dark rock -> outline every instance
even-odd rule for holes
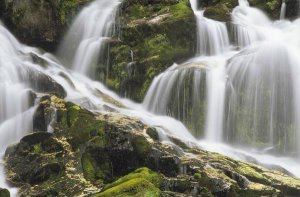
[[[10,192],[6,189],[0,188],[0,197],[10,197]]]
[[[66,96],[66,92],[63,87],[49,76],[43,73],[36,70],[30,69],[29,69],[26,77],[29,81],[30,85],[33,89],[34,91],[44,93],[53,94],[59,97],[63,98]]]
[[[55,51],[59,42],[66,30],[70,25],[72,21],[75,16],[79,11],[83,5],[84,5],[91,0],[84,0],[80,1],[74,0],[54,0],[50,1],[46,0],[35,0],[27,1],[12,0],[8,1],[0,1],[0,17],[2,17],[4,22],[8,28],[23,42],[35,46],[41,47],[49,51]]]

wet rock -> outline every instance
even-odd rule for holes
[[[0,189],[0,197],[10,197],[10,193],[7,189],[1,188]]]
[[[111,88],[123,95],[141,102],[153,78],[158,74],[170,66],[175,62],[181,62],[189,58],[194,56],[196,47],[196,21],[188,0],[162,1],[163,0],[153,1],[133,1],[127,0],[122,3],[120,10],[120,14],[117,18],[120,30],[120,36],[111,41],[110,46],[110,73],[105,83]],[[127,68],[130,64],[130,69]]]
[[[66,92],[63,87],[52,78],[49,76],[43,73],[36,70],[30,69],[29,69],[26,77],[34,91],[44,93],[53,94],[59,97],[63,98],[66,96]]]
[[[60,40],[62,36],[66,30],[70,25],[73,19],[82,7],[82,6],[91,1],[87,0],[78,1],[76,0],[51,0],[53,1],[41,0],[23,1],[15,0],[8,1],[0,1],[0,17],[2,17],[4,22],[13,33],[23,42],[34,46],[41,47],[49,51],[55,51]]]
[[[21,187],[19,192],[26,196],[30,195],[39,196],[47,195],[64,196],[72,196],[89,195],[102,196],[143,195],[148,192],[153,193],[153,196],[252,196],[278,196],[282,195],[300,196],[300,180],[277,171],[270,171],[257,165],[238,161],[222,155],[184,146],[180,147],[173,144],[164,144],[148,136],[149,127],[138,120],[115,112],[100,113],[94,114],[85,109],[56,97],[52,96],[41,100],[41,104],[57,112],[53,133],[38,132],[25,137],[17,144],[7,149],[6,154],[6,167],[9,180]],[[150,169],[135,170],[145,166]],[[156,181],[158,176],[162,178]]]

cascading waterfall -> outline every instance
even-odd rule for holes
[[[35,108],[29,94],[34,93],[40,93],[33,83],[30,76],[43,75],[50,77],[64,88],[67,95],[65,99],[94,111],[104,112],[107,106],[121,113],[138,118],[145,123],[156,127],[161,135],[161,140],[168,140],[167,134],[173,135],[187,142],[199,143],[202,147],[233,156],[242,155],[249,155],[264,162],[282,166],[291,172],[300,177],[299,164],[292,158],[285,159],[244,150],[238,150],[223,144],[213,144],[212,142],[225,142],[264,150],[271,147],[277,153],[299,156],[300,145],[296,142],[300,137],[299,131],[300,117],[300,89],[300,62],[299,58],[300,50],[300,20],[292,22],[282,21],[273,24],[263,13],[249,6],[247,0],[239,0],[240,4],[232,13],[235,28],[237,44],[242,51],[230,51],[230,47],[227,30],[224,24],[203,17],[203,12],[198,10],[196,0],[191,1],[199,26],[198,57],[192,59],[181,65],[175,65],[155,78],[144,100],[144,106],[120,98],[114,93],[105,88],[103,84],[94,81],[83,75],[98,61],[103,61],[103,57],[98,56],[103,46],[103,39],[109,36],[113,22],[110,17],[119,3],[118,1],[98,0],[83,10],[75,21],[62,46],[60,54],[71,64],[78,65],[86,65],[81,68],[74,66],[74,72],[66,69],[50,54],[43,54],[34,48],[26,47],[20,43],[0,24],[0,102],[1,106],[0,119],[0,141],[0,152],[2,156],[5,149],[8,145],[17,141],[28,132],[32,130],[32,119]],[[123,104],[125,108],[121,108],[105,101],[101,95],[106,95]],[[5,175],[0,164],[0,187],[9,187],[5,182]],[[165,115],[170,115],[183,122],[194,132],[192,136],[184,125]],[[193,136],[200,137],[209,140],[209,144],[196,140]],[[33,60],[32,55],[40,59],[44,62],[41,66]],[[145,106],[151,111],[160,115],[155,115],[145,110]],[[84,29],[85,21],[90,22]],[[73,59],[80,55],[81,59]],[[273,35],[271,40],[267,35]],[[71,35],[75,32],[80,34]]]
[[[238,6],[233,10],[232,15],[232,20],[234,37],[234,41],[236,45],[240,48],[243,48],[248,46],[257,41],[260,41],[264,39],[271,34],[267,31],[269,26],[271,26],[271,22],[266,16],[264,13],[257,9],[249,7],[249,3],[245,0],[240,0],[239,2],[239,6]]]
[[[157,114],[172,116],[186,124],[186,125],[197,138],[205,137],[211,140],[215,140],[215,137],[221,136],[222,128],[222,116],[219,110],[222,110],[224,101],[223,97],[225,88],[225,78],[219,76],[223,74],[227,55],[222,55],[229,51],[230,47],[228,32],[225,24],[221,22],[216,21],[203,17],[203,10],[198,10],[197,0],[191,0],[191,5],[197,20],[198,38],[196,55],[199,57],[190,60],[184,64],[179,66],[175,65],[162,74],[155,78],[142,104],[149,110]],[[216,133],[210,132],[215,130],[219,131]],[[206,55],[213,55],[211,58]]]
[[[213,55],[221,53],[226,51],[229,49],[230,45],[227,29],[225,23],[220,22],[209,19],[204,17],[203,15],[204,11],[198,9],[198,5],[197,0],[191,0],[191,5],[195,15],[197,22],[197,36],[198,40],[197,45],[197,55]]]
[[[295,121],[295,101],[292,99],[295,98],[294,85],[294,73],[297,73],[297,67],[300,62],[297,62],[297,57],[293,57],[288,48],[282,43],[271,40],[263,43],[258,46],[253,46],[248,48],[233,58],[227,67],[228,79],[226,94],[227,98],[226,100],[225,121],[225,138],[228,142],[235,143],[246,146],[247,145],[264,148],[271,147],[279,152],[290,153],[295,153],[297,141],[297,137]]]
[[[75,20],[72,26],[68,32],[60,48],[58,53],[61,58],[66,64],[71,66],[73,70],[86,75],[91,75],[97,65],[98,70],[100,67],[105,76],[108,71],[107,67],[108,65],[107,58],[104,58],[107,47],[107,44],[112,34],[114,22],[115,22],[114,17],[117,7],[121,2],[118,0],[98,0],[91,3],[88,7],[84,8]]]
[[[205,122],[206,90],[205,86],[206,76],[206,69],[204,65],[198,64],[192,64],[180,66],[175,64],[165,72],[156,77],[147,94],[143,103],[147,106],[148,110],[157,114],[171,116],[184,122],[189,129],[193,131],[195,136],[199,137],[203,137],[204,126]]]
[[[2,25],[0,21],[0,95],[0,132],[1,136],[0,141],[0,186],[8,187],[3,175],[4,172],[1,160],[4,154],[5,149],[11,144],[14,143],[28,132],[32,130],[32,120],[34,109],[30,107],[29,97],[30,95],[30,90],[28,84],[29,80],[24,80],[27,76],[27,71],[25,67],[26,63],[26,59],[20,53],[20,49],[26,50]],[[16,194],[16,190],[12,190],[12,194]]]
[[[233,42],[239,51],[232,50],[208,57],[207,48],[200,57],[187,61],[188,63],[169,69],[164,73],[155,78],[144,100],[145,107],[155,113],[170,115],[184,122],[196,137],[203,136],[205,140],[212,142],[223,142],[260,151],[266,153],[279,154],[296,158],[300,156],[300,147],[297,141],[300,137],[299,130],[299,113],[300,109],[297,103],[300,94],[298,77],[300,68],[299,54],[300,46],[299,38],[300,30],[299,20],[292,22],[282,20],[273,22],[260,10],[250,7],[247,0],[239,0],[239,5],[232,11],[232,18],[234,38]],[[204,135],[199,135],[204,128],[200,126],[195,130],[192,126],[192,117],[188,122],[186,117],[178,116],[175,112],[187,112],[186,103],[190,104],[197,103],[191,99],[196,92],[190,91],[194,85],[195,75],[186,75],[190,70],[181,69],[192,62],[205,66],[202,78],[203,82],[200,87],[206,87],[205,99],[199,98],[207,106],[201,106],[204,111],[205,117],[198,115],[196,123],[205,122]],[[183,98],[190,98],[180,101],[178,99],[174,102],[175,95],[184,92]],[[197,8],[196,2],[191,1],[193,9]],[[208,38],[204,34],[198,42],[201,46],[201,39]],[[186,76],[184,82],[179,76]],[[219,34],[215,41],[223,37]],[[175,108],[169,104],[177,103]],[[188,78],[190,82],[189,88],[187,88]],[[204,48],[208,46],[204,42]],[[214,42],[210,43],[214,46]]]

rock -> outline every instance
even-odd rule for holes
[[[26,77],[30,84],[30,87],[32,87],[34,91],[38,92],[43,93],[53,94],[59,97],[63,98],[66,96],[66,92],[62,86],[58,83],[51,77],[39,71],[33,69],[29,69]]]
[[[196,47],[196,21],[188,0],[173,0],[137,1],[125,0],[122,4],[120,12],[121,14],[117,19],[120,30],[120,37],[113,39],[110,43],[110,73],[105,83],[111,88],[117,91],[122,95],[133,99],[137,101],[142,101],[147,90],[150,85],[153,78],[159,73],[163,71],[175,62],[181,62],[189,58],[194,56]],[[128,72],[128,65],[130,65],[130,72]]]
[[[10,192],[6,189],[0,188],[0,197],[10,197]]]
[[[49,51],[55,51],[60,40],[62,36],[66,30],[70,25],[74,17],[79,11],[83,5],[84,5],[91,0],[54,0],[50,1],[44,0],[18,1],[20,0],[12,0],[8,1],[1,1],[0,6],[0,17],[3,18],[3,21],[14,34],[23,42],[34,46],[41,47]]]
[[[48,115],[45,111],[51,110],[56,111],[56,118],[53,124],[53,133],[36,132],[25,137],[17,144],[7,149],[5,158],[8,180],[19,186],[21,195],[28,196],[79,196],[84,195],[93,196],[117,196],[132,195],[141,196],[145,195],[156,196],[245,196],[300,196],[300,180],[278,171],[271,171],[257,165],[235,160],[225,156],[181,145],[179,138],[175,140],[180,147],[173,144],[164,144],[154,139],[147,134],[153,129],[136,119],[115,112],[99,113],[95,114],[89,111],[55,96],[51,96],[42,100],[40,105],[45,105],[44,117]],[[44,114],[40,111],[39,118]]]

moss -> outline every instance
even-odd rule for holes
[[[199,179],[201,179],[201,174],[199,173],[195,173],[193,177],[198,180]]]
[[[88,0],[63,0],[65,1],[61,1],[61,5],[59,11],[59,15],[60,23],[63,25],[70,22],[68,17],[69,17],[74,10],[78,10],[81,6],[90,1]]]
[[[137,178],[141,178],[145,179],[150,182],[157,187],[159,187],[161,182],[161,178],[159,174],[148,169],[149,168],[143,167],[142,167],[129,174],[125,176],[120,178],[114,182],[105,186],[104,189],[105,190],[109,189],[110,188],[114,187],[130,180],[133,179]]]
[[[117,196],[134,196],[138,197],[142,196],[147,197],[155,197],[160,195],[160,191],[158,188],[161,182],[161,178],[159,174],[153,172],[147,168],[140,168],[125,176],[120,178],[114,182],[105,186],[104,188],[104,192],[94,195],[94,197]]]
[[[33,152],[36,154],[40,154],[42,151],[41,143],[39,143],[34,145],[33,146]]]
[[[214,20],[228,22],[226,21],[230,21],[231,17],[231,13],[228,7],[224,4],[218,4],[218,5],[210,7],[209,7],[205,10],[204,15],[205,17],[210,18]]]
[[[107,78],[106,82],[109,87],[117,91],[122,95],[138,101],[142,101],[154,77],[159,73],[163,71],[175,62],[180,62],[194,55],[195,44],[192,40],[196,39],[196,24],[193,12],[187,0],[179,0],[178,2],[168,3],[163,2],[146,4],[142,2],[126,1],[129,5],[122,10],[122,18],[123,23],[121,26],[121,41],[112,43],[110,48],[111,66],[110,74]],[[131,62],[131,51],[133,52],[135,62]],[[128,65],[131,63],[132,72],[128,72]]]
[[[3,197],[10,197],[10,192],[6,189],[4,189],[0,188],[0,196]]]
[[[95,167],[94,169],[94,164],[93,164],[91,156],[87,154],[83,154],[82,159],[81,158],[82,165],[84,176],[86,179],[91,180],[95,180],[96,172]]]
[[[92,197],[112,197],[110,196],[119,197],[142,197],[140,196],[147,197],[159,197],[161,191],[151,183],[145,179],[141,178],[137,178],[130,180],[114,187],[107,190],[101,193],[95,195]]]
[[[143,157],[144,155],[149,153],[151,149],[151,145],[144,136],[136,136],[132,141],[132,143],[134,150],[139,156]]]

